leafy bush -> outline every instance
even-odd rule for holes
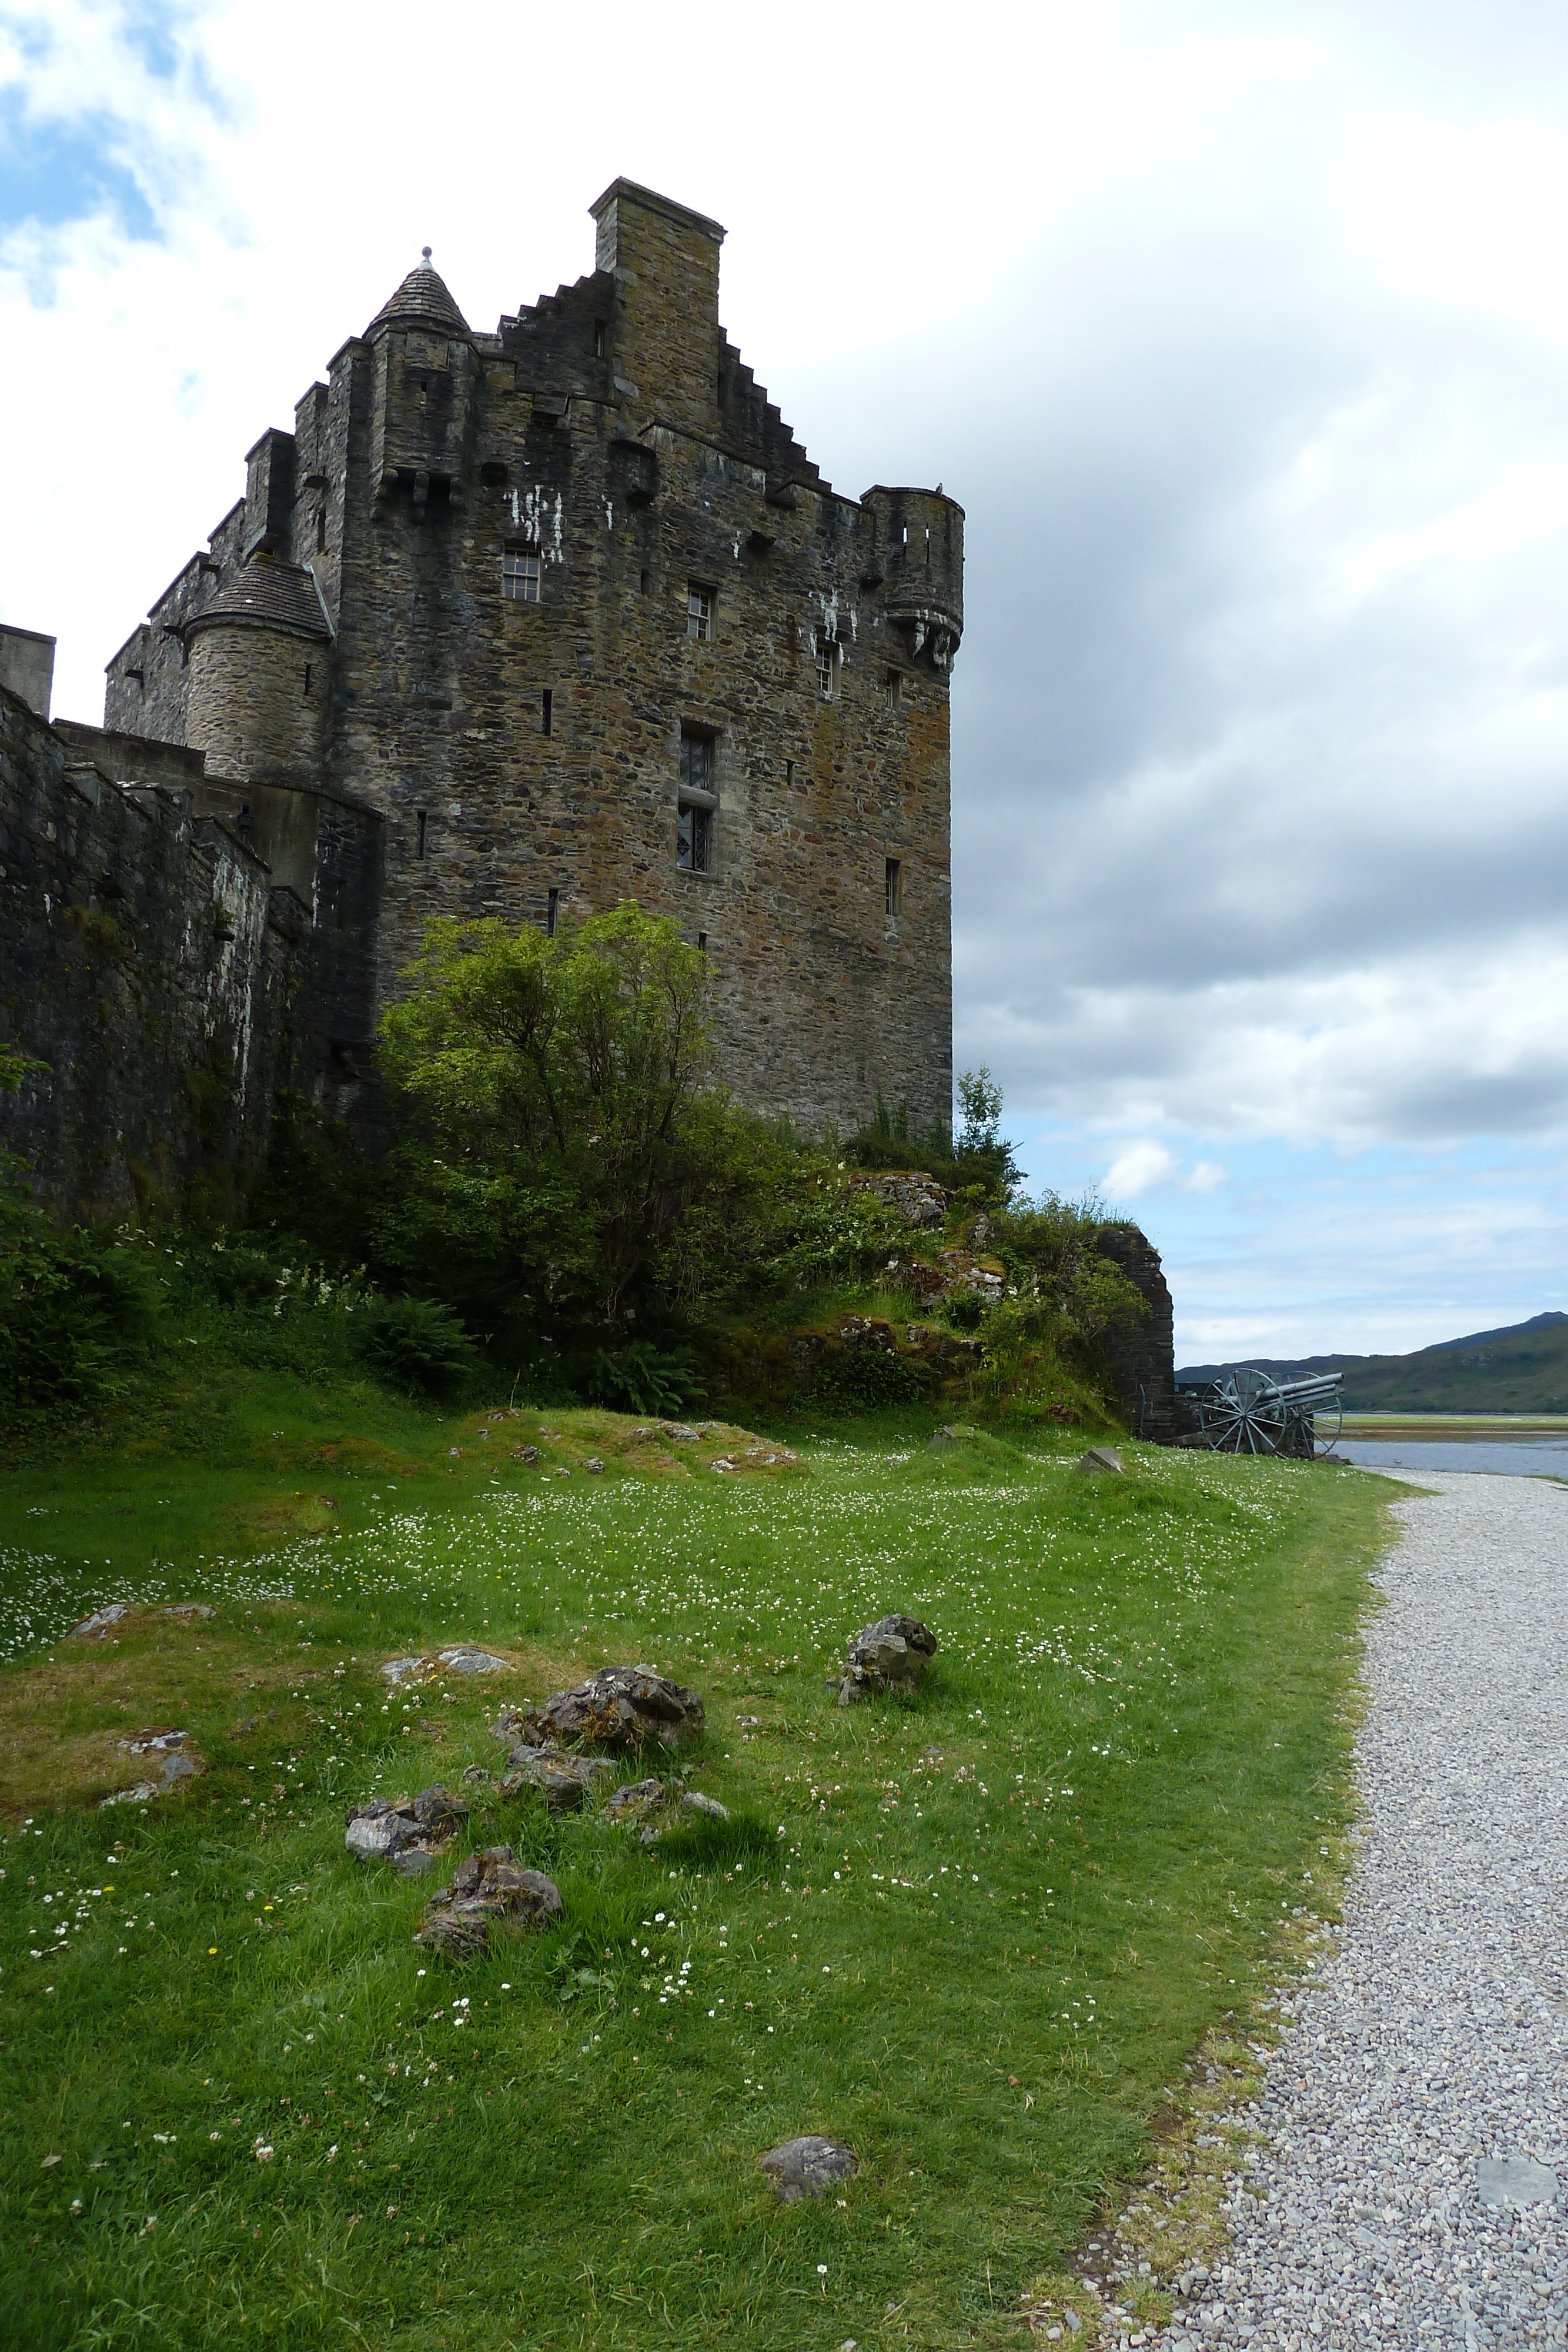
[[[80,1413],[102,1405],[120,1391],[122,1364],[151,1331],[161,1303],[157,1286],[134,1252],[119,1244],[111,1234],[78,1229],[61,1232],[22,1188],[16,1169],[0,1174],[0,1419],[8,1424],[37,1412]]]
[[[206,1253],[204,1272],[214,1296],[223,1304],[248,1307],[273,1299],[278,1286],[278,1275],[270,1258],[261,1250],[247,1246],[216,1244]]]
[[[684,1348],[660,1349],[652,1340],[637,1340],[614,1352],[600,1349],[594,1356],[584,1382],[585,1391],[591,1401],[642,1415],[674,1414],[706,1393],[693,1352]]]
[[[713,1080],[709,960],[684,940],[676,925],[627,904],[555,937],[492,921],[429,924],[422,955],[406,975],[412,991],[382,1018],[380,1055],[406,1122],[405,1141],[392,1157],[395,1197],[382,1212],[379,1232],[391,1264],[451,1265],[455,1279],[481,1284],[507,1310],[601,1324],[658,1276],[668,1294],[690,1297],[727,1271],[726,1253],[715,1246],[755,1184],[758,1121],[734,1109]]]
[[[460,1319],[440,1302],[416,1296],[375,1296],[360,1309],[356,1330],[357,1344],[371,1367],[382,1376],[410,1392],[444,1393],[459,1386],[477,1368],[478,1354]]]

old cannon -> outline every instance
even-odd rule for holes
[[[1342,1374],[1330,1372],[1291,1381],[1279,1381],[1256,1368],[1237,1368],[1204,1388],[1182,1391],[1195,1412],[1198,1441],[1212,1450],[1312,1459],[1317,1451],[1332,1449],[1343,1428]]]

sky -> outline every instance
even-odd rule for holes
[[[0,619],[57,635],[56,714],[99,719],[103,665],[244,488],[243,454],[365,324],[425,246],[476,327],[592,267],[591,200],[622,173],[724,221],[724,324],[835,487],[940,480],[967,509],[967,628],[953,689],[956,1062],[995,1073],[1030,1183],[1134,1215],[1162,1251],[1176,1306],[1178,1360],[1409,1348],[1568,1305],[1568,22],[1556,0],[1340,0],[841,6],[813,28],[755,10],[709,21],[605,0],[591,13],[471,0],[442,17],[388,0],[374,12],[289,0],[0,0],[0,414],[11,458],[0,516]]]

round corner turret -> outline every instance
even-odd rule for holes
[[[861,504],[872,520],[873,564],[883,608],[890,622],[908,634],[912,658],[928,661],[938,673],[946,674],[956,655],[963,631],[963,509],[940,489],[876,486],[864,492]]]
[[[268,779],[305,783],[318,781],[322,759],[332,636],[309,572],[257,555],[244,566],[232,583],[187,625],[184,632],[189,674],[186,707],[187,745],[206,753],[208,775],[242,782]]]

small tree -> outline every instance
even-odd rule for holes
[[[404,999],[382,1022],[381,1057],[411,1129],[398,1154],[398,1233],[387,1232],[388,1253],[407,1265],[411,1250],[462,1255],[507,1294],[495,1303],[515,1309],[528,1300],[614,1320],[693,1206],[734,1175],[729,1106],[713,1082],[709,964],[671,922],[626,904],[556,937],[493,921],[430,923]]]

